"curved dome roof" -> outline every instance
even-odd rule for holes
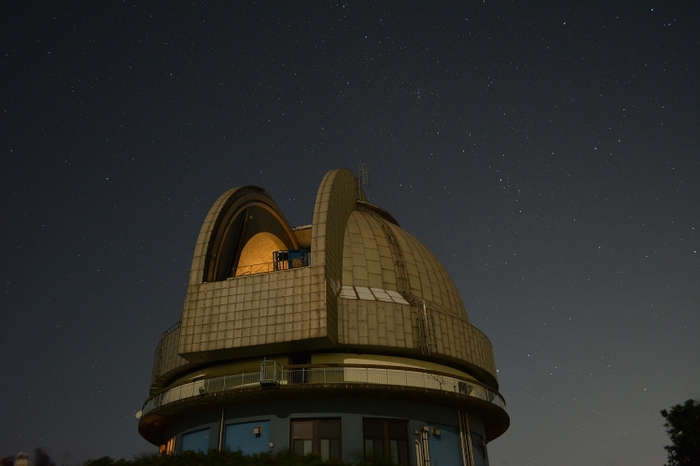
[[[479,380],[497,389],[496,372],[492,346],[487,337],[469,322],[462,300],[450,276],[434,255],[419,240],[400,228],[391,215],[382,209],[367,202],[352,172],[342,169],[328,172],[319,187],[314,210],[311,243],[312,264],[319,265],[324,276],[326,320],[328,332],[337,346],[352,350],[360,347],[374,351],[389,351],[395,354],[416,354],[463,369],[477,376]]]
[[[409,233],[399,227],[391,217],[376,206],[363,202],[358,204],[360,208],[349,215],[346,226],[343,244],[343,268],[342,285],[347,286],[376,288],[395,291],[418,302],[425,301],[430,307],[467,320],[466,310],[457,289],[446,270],[435,256],[422,243]]]

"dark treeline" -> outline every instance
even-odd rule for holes
[[[187,452],[175,455],[152,455],[135,457],[131,460],[115,460],[109,457],[103,457],[98,459],[86,461],[82,466],[351,466],[393,466],[392,462],[387,459],[378,459],[370,461],[359,459],[351,463],[344,463],[335,459],[323,461],[319,455],[308,455],[302,456],[286,451],[275,454],[266,453],[248,456],[238,452],[223,451],[221,452],[213,451],[208,453],[198,452]]]

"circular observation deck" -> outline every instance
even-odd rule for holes
[[[485,424],[487,441],[498,437],[508,428],[509,418],[505,410],[505,402],[502,396],[483,385],[448,374],[403,367],[348,365],[327,366],[323,365],[310,365],[282,367],[271,361],[264,361],[259,371],[204,378],[168,389],[149,398],[143,406],[139,429],[142,436],[153,443],[162,441],[163,427],[173,419],[193,411],[215,406],[253,403],[281,399],[310,398],[370,398],[425,402],[467,410],[487,420]]]

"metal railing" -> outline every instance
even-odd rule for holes
[[[266,369],[258,371],[201,379],[167,390],[147,400],[142,410],[144,415],[161,406],[178,401],[214,393],[240,391],[275,382],[276,386],[291,385],[340,384],[364,384],[394,386],[427,389],[460,394],[489,402],[505,410],[505,402],[501,395],[481,385],[455,377],[405,369],[369,367],[324,367],[284,368],[280,367],[272,372]]]
[[[304,267],[311,265],[311,257],[310,252],[306,251],[297,258],[288,259],[289,250],[284,251],[278,251],[274,252],[274,259],[270,262],[251,264],[235,267],[232,272],[232,278],[235,278],[250,275]],[[279,253],[286,253],[287,255],[282,255]]]
[[[265,262],[267,263],[252,264],[243,266],[235,267],[233,271],[233,277],[237,278],[238,277],[256,274],[262,273],[266,273],[275,271],[274,264],[273,262]]]
[[[163,340],[164,338],[176,330],[181,327],[181,321],[177,321],[162,333],[160,337],[159,341]]]

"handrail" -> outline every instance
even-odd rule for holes
[[[266,263],[248,264],[250,265],[239,266],[234,268],[232,276],[228,279],[235,278],[262,273],[266,273],[275,271],[273,262],[264,262]]]
[[[420,388],[460,394],[489,402],[505,410],[505,401],[500,394],[474,382],[440,374],[403,369],[371,367],[318,367],[294,369],[285,369],[281,368],[275,372],[277,386],[294,385],[335,384],[368,384]],[[148,399],[142,409],[144,415],[157,408],[171,403],[212,393],[239,391],[270,383],[269,372],[259,370],[254,372],[249,372],[201,379],[169,389]]]
[[[285,270],[289,270],[295,268],[307,267],[310,263],[297,267],[289,267],[283,260],[277,264],[274,262],[268,262],[238,266],[233,269],[232,275],[229,279],[237,278],[252,275],[263,273],[267,273]]]
[[[177,322],[172,325],[162,333],[160,337],[159,342],[164,338],[175,330],[180,327],[181,323],[180,319]]]

